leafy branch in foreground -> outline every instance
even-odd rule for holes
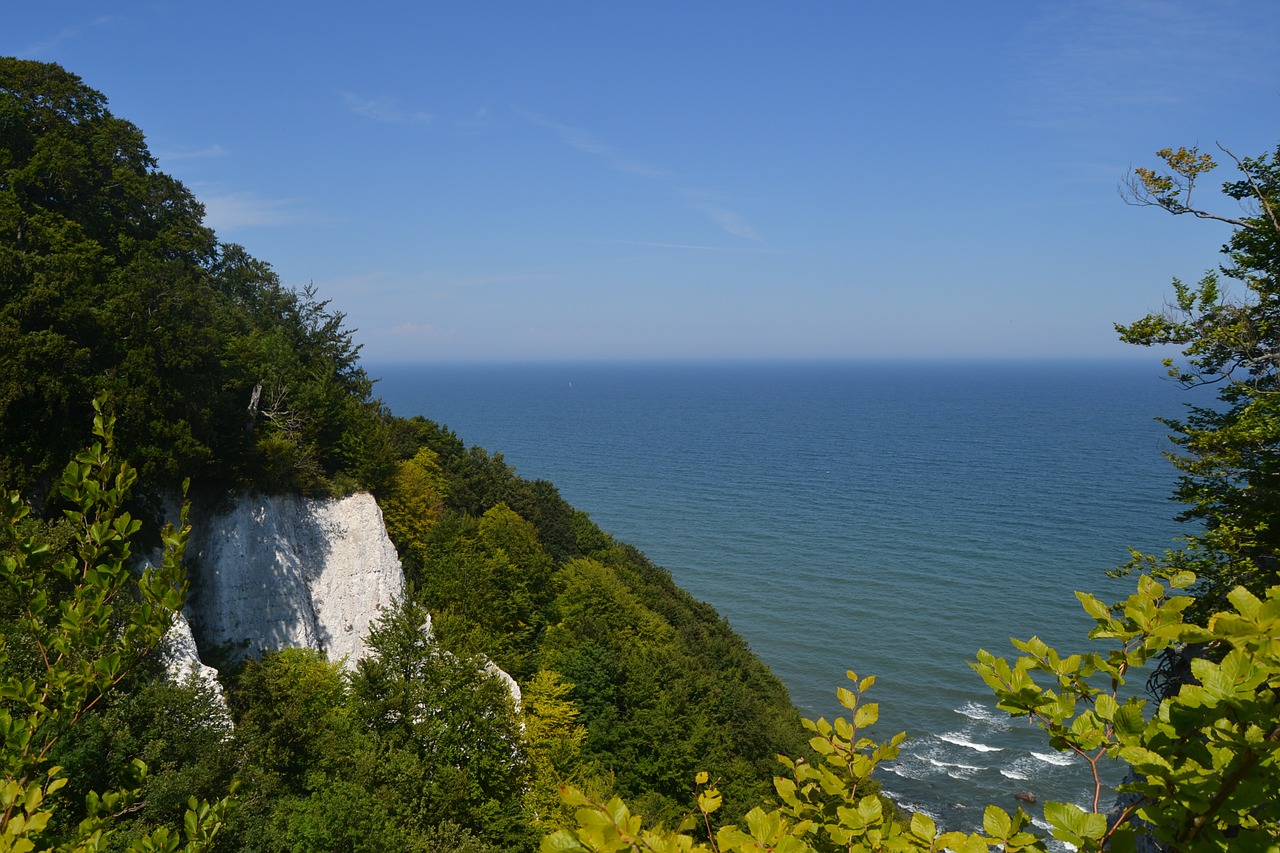
[[[1031,819],[1019,809],[1014,816],[995,806],[988,807],[983,819],[986,833],[939,832],[931,818],[919,813],[904,821],[878,793],[871,776],[879,762],[895,759],[905,735],[901,732],[886,742],[877,742],[861,733],[878,720],[878,704],[863,702],[863,695],[875,682],[874,676],[859,679],[854,672],[847,673],[854,687],[837,689],[838,700],[852,713],[852,722],[847,719],[804,721],[805,727],[814,734],[809,745],[823,758],[819,765],[778,756],[789,773],[773,780],[780,807],[757,806],[745,815],[745,828],[730,824],[713,830],[712,817],[721,804],[719,790],[708,785],[707,773],[698,773],[696,807],[675,832],[659,828],[642,829],[642,819],[616,798],[605,804],[594,803],[573,788],[563,789],[566,803],[577,808],[578,828],[562,830],[543,839],[542,853],[624,851],[663,853],[766,853],[833,853],[837,851],[934,851],[949,849],[964,853],[985,853],[992,844],[1011,852],[1040,848],[1038,838],[1025,831]],[[702,841],[690,834],[701,827],[706,828]]]
[[[981,651],[974,667],[995,692],[1001,708],[1013,715],[1029,717],[1048,733],[1052,747],[1081,756],[1095,772],[1092,812],[1069,803],[1047,803],[1044,814],[1056,837],[1083,849],[1131,849],[1135,834],[1148,833],[1171,850],[1210,849],[1268,849],[1280,835],[1280,807],[1271,795],[1280,781],[1276,763],[1280,750],[1280,707],[1280,585],[1267,589],[1265,601],[1239,586],[1229,596],[1233,610],[1216,613],[1205,628],[1183,621],[1192,598],[1168,593],[1194,584],[1195,576],[1185,573],[1172,579],[1170,590],[1148,575],[1140,577],[1137,592],[1111,608],[1087,593],[1077,595],[1095,623],[1090,639],[1113,641],[1117,646],[1104,655],[1096,653],[1063,657],[1036,638],[1014,645],[1026,654],[1013,664]],[[1196,683],[1183,684],[1177,694],[1163,699],[1148,720],[1145,698],[1118,696],[1127,673],[1170,648],[1189,644],[1200,647],[1191,664]],[[1138,778],[1119,786],[1131,801],[1109,819],[1101,810],[1098,765],[1104,758],[1129,764]],[[1046,676],[1053,685],[1040,688],[1032,675]],[[1090,682],[1095,676],[1107,682],[1102,688]],[[1149,825],[1139,829],[1133,817]]]
[[[1111,607],[1091,595],[1077,594],[1095,624],[1089,638],[1116,644],[1105,653],[1063,655],[1037,638],[1013,643],[1024,655],[1012,663],[981,650],[973,667],[995,692],[1000,708],[1015,716],[1027,716],[1045,730],[1053,748],[1081,756],[1094,771],[1095,789],[1090,811],[1071,803],[1046,802],[1043,814],[1055,837],[1084,851],[1134,850],[1138,835],[1151,835],[1168,850],[1273,850],[1280,835],[1280,804],[1273,795],[1280,787],[1280,586],[1270,587],[1262,599],[1241,587],[1230,593],[1232,610],[1214,614],[1205,628],[1183,620],[1191,598],[1170,592],[1194,584],[1195,576],[1184,573],[1168,588],[1149,576],[1141,576],[1135,594]],[[720,803],[716,788],[699,790],[696,809],[676,831],[649,828],[618,799],[599,805],[572,789],[565,789],[565,802],[577,808],[578,827],[545,837],[542,853],[624,851],[736,853],[828,853],[832,851],[928,851],[1045,850],[1045,841],[1027,830],[1031,819],[1019,809],[1013,816],[993,805],[985,809],[982,833],[941,832],[926,814],[900,819],[868,786],[878,763],[896,758],[903,734],[879,744],[861,733],[879,717],[877,705],[861,701],[875,677],[859,679],[850,671],[854,689],[839,688],[838,697],[853,719],[806,721],[813,749],[824,758],[819,766],[779,757],[789,774],[773,780],[781,806],[748,812],[745,830],[732,824],[712,831],[711,818]],[[1127,674],[1169,647],[1197,643],[1204,652],[1191,663],[1197,680],[1162,701],[1148,720],[1144,698],[1119,698]],[[1138,776],[1118,789],[1132,800],[1115,815],[1106,813],[1098,767],[1104,759],[1128,764]],[[700,841],[690,833],[702,823],[707,831]]]
[[[46,831],[58,800],[53,795],[69,781],[49,759],[52,748],[159,644],[181,604],[186,586],[181,562],[188,532],[184,507],[179,530],[169,526],[162,535],[164,547],[162,565],[133,572],[130,541],[141,525],[121,508],[137,474],[131,467],[112,460],[113,422],[95,401],[94,433],[100,440],[78,455],[64,470],[58,491],[71,508],[64,511],[76,530],[73,547],[56,556],[49,545],[21,532],[29,511],[17,492],[6,492],[0,502],[7,544],[2,578],[22,608],[16,619],[26,660],[12,661],[7,639],[0,635],[0,744],[0,853],[52,850]],[[177,832],[162,828],[134,841],[130,851],[198,851],[207,849],[222,823],[231,801],[224,799],[214,804],[191,801],[184,825],[185,845]],[[85,817],[71,837],[56,840],[59,851],[103,850],[113,819],[131,809],[137,797],[136,787],[88,794]],[[133,782],[140,786],[147,770],[141,761],[133,761]]]

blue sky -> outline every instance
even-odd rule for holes
[[[12,4],[0,33],[0,53],[60,63],[108,96],[112,112],[141,126],[161,166],[195,191],[219,235],[271,263],[289,285],[313,284],[358,327],[366,361],[574,358],[1039,357],[1123,355],[1111,326],[1163,306],[1172,275],[1193,279],[1215,263],[1228,228],[1124,205],[1115,190],[1122,177],[1166,146],[1224,144],[1243,155],[1270,152],[1278,142],[1280,10],[1273,0],[1134,0],[1026,2],[522,2],[214,3],[62,1]]]

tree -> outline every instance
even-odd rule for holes
[[[481,657],[461,654],[445,648],[434,636],[427,610],[409,600],[384,615],[367,640],[373,654],[361,660],[350,678],[355,714],[376,744],[380,782],[394,804],[390,809],[410,835],[423,835],[445,822],[463,827],[502,849],[523,849],[532,846],[520,799],[528,774],[516,707],[506,684]]]
[[[17,492],[6,492],[3,499],[4,527],[12,550],[3,557],[3,579],[23,604],[16,633],[0,640],[0,700],[0,771],[0,850],[24,853],[48,842],[46,831],[57,803],[56,793],[67,784],[61,768],[50,763],[53,748],[125,678],[162,639],[182,601],[185,585],[181,562],[187,534],[184,509],[181,529],[167,528],[163,534],[164,556],[161,565],[133,573],[130,541],[141,525],[121,508],[137,474],[128,465],[112,460],[113,422],[95,402],[94,433],[102,440],[77,456],[64,471],[58,489],[77,532],[72,549],[56,556],[47,544],[20,532],[29,511]],[[175,831],[163,827],[135,840],[129,850],[207,850],[223,821],[231,801],[224,799],[215,804],[191,801],[185,822],[185,845]],[[137,787],[88,794],[85,819],[58,846],[59,851],[101,850],[115,818],[132,804]],[[15,638],[24,648],[24,661],[12,661],[10,643]],[[147,768],[135,760],[135,778],[140,782]]]
[[[208,393],[188,383],[216,368],[212,345],[220,326],[206,285],[205,269],[217,253],[217,241],[201,221],[204,209],[180,183],[157,171],[139,129],[107,111],[105,98],[56,65],[0,57],[0,334],[5,342],[6,375],[0,386],[0,435],[4,437],[0,477],[24,490],[36,478],[50,475],[83,442],[82,425],[88,421],[87,401],[110,389],[116,409],[126,415],[119,439],[147,474],[154,468],[174,476],[207,460],[210,427],[217,423]],[[154,450],[167,449],[162,465]]]
[[[572,816],[558,796],[558,787],[568,781],[580,785],[592,781],[588,777],[594,769],[583,768],[581,749],[588,732],[578,721],[579,712],[570,695],[574,685],[563,681],[560,674],[551,670],[540,670],[522,689],[524,732],[529,762],[531,780],[522,797],[535,825],[549,829],[554,829],[571,824]]]
[[[400,461],[379,500],[388,534],[402,553],[409,551],[417,552],[423,548],[428,532],[444,511],[444,499],[448,492],[448,484],[438,462],[438,455],[428,447],[421,447],[411,458]]]
[[[229,698],[236,720],[235,738],[242,747],[245,761],[245,784],[239,794],[244,804],[233,816],[227,830],[228,848],[240,851],[346,851],[417,850],[389,810],[391,798],[384,795],[386,786],[376,740],[360,725],[352,708],[351,693],[340,663],[326,661],[321,652],[291,647],[248,662]]]
[[[0,479],[41,502],[65,459],[84,443],[89,400],[106,393],[120,417],[118,447],[139,468],[145,489],[175,488],[182,479],[322,494],[368,484],[391,472],[384,410],[370,399],[372,384],[358,361],[358,347],[342,315],[308,287],[298,291],[283,286],[271,268],[235,245],[222,244],[203,222],[204,208],[180,182],[159,171],[139,128],[110,114],[105,97],[57,65],[0,57],[0,357]]]
[[[1164,419],[1181,451],[1169,455],[1181,474],[1175,496],[1189,507],[1180,518],[1201,523],[1201,530],[1186,537],[1186,547],[1159,558],[1136,554],[1133,566],[1168,577],[1188,569],[1200,577],[1194,614],[1201,619],[1227,606],[1227,593],[1240,584],[1259,596],[1280,577],[1276,556],[1280,543],[1280,212],[1280,147],[1271,155],[1242,159],[1222,149],[1234,162],[1241,177],[1223,184],[1223,193],[1241,204],[1244,215],[1230,217],[1196,207],[1192,193],[1201,177],[1216,167],[1213,157],[1194,148],[1159,151],[1170,174],[1140,167],[1127,185],[1127,195],[1134,203],[1158,206],[1176,215],[1186,214],[1227,223],[1234,228],[1223,250],[1225,261],[1192,287],[1175,278],[1173,302],[1166,310],[1117,327],[1123,341],[1139,345],[1174,345],[1182,348],[1182,360],[1166,359],[1169,375],[1188,388],[1207,386],[1216,389],[1216,401],[1191,406],[1185,419]]]

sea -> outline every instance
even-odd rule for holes
[[[1154,357],[1124,361],[570,362],[392,364],[371,366],[377,393],[398,416],[422,415],[452,428],[463,441],[497,452],[524,477],[551,480],[565,498],[615,537],[638,547],[695,597],[710,602],[786,684],[797,707],[809,718],[840,716],[835,694],[849,670],[878,677],[866,698],[880,704],[877,740],[907,732],[903,753],[876,773],[885,791],[905,808],[928,813],[948,829],[977,830],[988,802],[1013,811],[1018,793],[1034,794],[1039,804],[1025,807],[1041,827],[1045,800],[1092,804],[1092,780],[1082,761],[1054,750],[1037,727],[996,709],[993,695],[968,665],[979,648],[1012,658],[1011,637],[1039,636],[1065,653],[1089,650],[1087,619],[1073,593],[1084,589],[1110,601],[1125,597],[1133,583],[1105,575],[1136,550],[1161,552],[1187,531],[1173,519],[1180,507],[1169,499],[1176,475],[1164,454],[1174,448],[1157,416],[1179,417],[1190,393],[1169,380]],[[1108,784],[1118,781],[1116,768],[1105,769]]]

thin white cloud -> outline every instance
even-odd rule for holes
[[[452,121],[453,126],[458,133],[465,135],[471,135],[490,131],[498,124],[497,117],[486,107],[479,107],[469,115]]]
[[[601,241],[610,244],[667,249],[697,251],[733,252],[751,252],[755,253],[777,251],[763,248],[736,246],[724,246],[689,244],[652,241],[616,239],[616,240]]]
[[[729,234],[758,243],[762,241],[759,235],[746,219],[736,212],[715,203],[699,198],[701,194],[694,192],[686,192],[685,196],[690,196],[689,207],[703,214],[713,221],[724,231]]]
[[[383,123],[425,123],[431,121],[433,116],[425,111],[402,108],[396,99],[386,95],[379,95],[371,98],[340,90],[338,94],[353,113]]]
[[[610,168],[618,171],[652,179],[666,179],[671,177],[666,170],[652,166],[630,157],[618,149],[603,142],[586,130],[572,126],[559,123],[532,112],[517,110],[519,115],[533,124],[554,131],[567,146],[598,160]]]
[[[1014,50],[1024,69],[1014,93],[1020,120],[1031,125],[1063,127],[1109,121],[1116,112],[1169,109],[1237,80],[1269,72],[1270,45],[1267,38],[1276,28],[1259,26],[1255,32],[1240,32],[1218,20],[1239,20],[1239,15],[1217,16],[1215,9],[1234,4],[1231,0],[1089,0],[1080,3],[1043,5],[1043,15],[1023,32]]]
[[[225,156],[230,152],[220,144],[213,144],[200,148],[177,149],[156,153],[157,159],[164,161],[172,161],[219,158]]]
[[[49,38],[34,43],[21,50],[16,54],[21,58],[38,58],[64,43],[80,37],[88,30],[96,29],[109,26],[121,19],[115,16],[103,15],[86,24],[65,28]]]
[[[541,282],[561,280],[562,276],[550,274],[509,274],[503,275],[479,276],[465,279],[461,282],[467,286],[485,286],[499,284],[518,284],[536,282]]]
[[[586,130],[554,121],[532,112],[517,110],[518,114],[529,122],[552,131],[568,146],[597,160],[612,169],[637,176],[673,187],[679,195],[687,199],[688,207],[708,218],[728,234],[755,242],[763,242],[758,233],[743,215],[709,198],[710,194],[703,190],[679,187],[669,171],[643,162],[631,157],[616,147],[607,144]]]
[[[743,215],[719,204],[706,201],[690,201],[689,207],[707,217],[724,231],[731,235],[759,243],[764,242],[759,234]],[[691,194],[698,195],[700,191],[684,191],[686,195]]]
[[[281,226],[313,221],[314,217],[301,207],[303,199],[264,199],[251,192],[233,193],[204,193],[199,196],[205,208],[205,223],[216,230],[250,227],[262,227]]]

